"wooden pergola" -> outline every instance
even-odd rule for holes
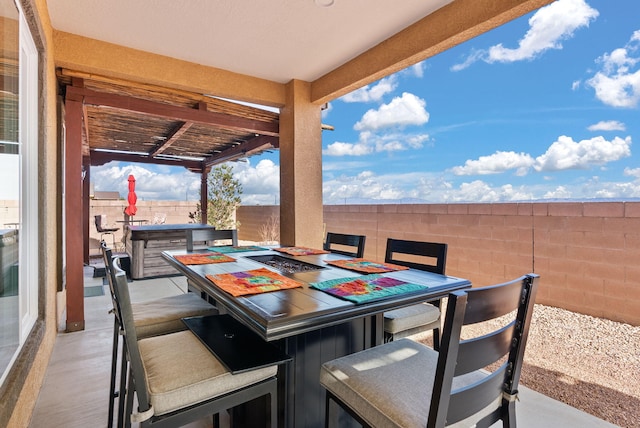
[[[83,238],[83,257],[86,264],[89,260],[89,197],[90,167],[116,161],[180,166],[201,175],[201,194],[202,222],[207,223],[207,176],[212,166],[279,147],[279,114],[274,112],[199,94],[120,80],[60,69],[58,73],[58,81],[65,100],[66,164],[70,166],[69,158],[81,156],[83,184],[82,199],[83,203],[82,220],[85,232]],[[67,215],[73,215],[77,210],[69,209]],[[76,179],[74,175],[67,175],[66,180]]]

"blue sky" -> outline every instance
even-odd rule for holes
[[[640,137],[640,3],[636,0],[559,0],[546,7],[334,101],[323,113],[323,123],[336,127],[334,131],[323,131],[323,198],[325,204],[411,202],[435,203],[610,199],[627,200],[640,197],[640,155],[632,142]],[[91,170],[95,190],[118,190],[126,196],[127,175],[135,174],[138,198],[149,200],[198,199],[199,176],[183,169],[114,162]],[[279,204],[279,163],[277,151],[234,163],[234,174],[243,186],[243,204]]]

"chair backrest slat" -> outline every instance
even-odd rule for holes
[[[434,383],[428,426],[439,427],[460,421],[496,402],[496,410],[482,420],[483,426],[487,426],[503,417],[505,401],[503,394],[514,395],[517,391],[539,277],[533,273],[515,280],[494,286],[457,291],[448,296],[447,308]],[[496,319],[500,317],[500,323],[492,331],[473,338],[461,340],[462,326]],[[454,388],[454,377],[459,376],[475,376],[472,372],[501,361],[501,366],[489,376],[481,376],[473,384],[458,389]]]
[[[194,247],[194,242],[204,241],[227,240],[231,240],[234,247],[238,245],[237,229],[218,230],[214,229],[195,229],[195,230],[186,230],[187,251],[193,251]]]
[[[441,243],[403,240],[388,238],[386,247],[385,262],[396,264],[419,270],[442,274],[445,274],[447,250],[447,244]],[[419,260],[414,261],[399,258],[398,255],[418,256]]]
[[[469,298],[465,312],[464,325],[472,324],[500,317],[516,310],[519,306],[522,296],[522,287],[519,281],[511,281],[511,282],[475,289]]]
[[[364,254],[366,236],[362,235],[353,235],[328,232],[323,247],[324,250],[339,254],[358,258],[362,258]],[[339,247],[337,248],[332,245],[334,244],[345,247],[353,247],[352,251]]]
[[[477,383],[471,387],[467,387],[451,395],[447,415],[447,424],[455,423],[481,411],[490,403],[502,395],[503,385],[503,381],[507,364],[505,363],[488,377],[484,378],[482,382]]]
[[[120,325],[122,324],[121,320],[120,309],[118,300],[116,296],[117,291],[115,288],[115,279],[114,264],[113,259],[119,257],[113,256],[112,251],[107,245],[105,241],[101,241],[100,243],[104,261],[106,277],[108,281],[108,285],[112,301],[113,308],[116,319]]]
[[[509,353],[515,322],[512,322],[494,334],[490,334],[476,339],[460,341],[459,348],[458,359],[455,372],[455,377],[475,370],[483,368],[497,361],[501,358]]]
[[[95,221],[95,225],[98,232],[102,232],[104,231],[102,226],[103,222],[103,215],[95,215],[94,217]]]

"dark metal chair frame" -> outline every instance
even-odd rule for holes
[[[448,245],[443,243],[403,240],[388,238],[386,247],[385,262],[408,267],[414,269],[445,275]],[[397,254],[413,255],[417,256],[435,258],[435,264],[420,263],[396,258]],[[439,327],[433,330],[433,345],[436,350],[439,348]],[[441,304],[441,299],[430,303],[440,310]],[[393,340],[392,335],[385,333],[385,341],[389,341]]]
[[[353,235],[328,232],[323,247],[324,250],[339,254],[358,258],[362,258],[364,254],[366,236],[362,235]],[[333,248],[332,244],[344,246],[354,247],[355,251],[349,251],[337,248]]]
[[[497,285],[454,292],[449,295],[443,330],[442,342],[438,357],[428,419],[426,426],[436,428],[455,423],[480,412],[496,400],[500,400],[500,405],[476,423],[476,427],[489,427],[501,419],[504,427],[516,428],[515,404],[523,361],[539,280],[539,275],[529,274],[515,280]],[[461,339],[462,326],[493,320],[510,313],[514,314],[509,323],[484,335],[465,340]],[[498,362],[502,362],[497,369],[473,384],[454,389],[452,385],[455,377],[476,371]],[[327,390],[325,408],[325,428],[330,422],[330,401],[334,401],[365,427],[371,426],[349,408],[341,399]]]
[[[151,409],[147,387],[146,377],[140,352],[132,313],[126,273],[114,264],[115,287],[114,288],[116,320],[122,321],[120,327],[123,333],[124,352],[126,356],[123,360],[123,369],[128,371],[128,385],[126,389],[126,403],[124,413],[125,419],[123,425],[127,428],[131,426],[131,415],[133,414],[134,392],[137,397],[138,407],[138,413],[143,414]],[[277,427],[277,377],[274,376],[264,380],[218,397],[212,398],[166,414],[154,416],[140,422],[140,427],[163,427],[170,428],[184,425],[207,416],[213,415],[216,427],[219,421],[218,414],[222,411],[229,409],[257,398],[268,396],[270,404],[269,408],[269,420],[264,423],[272,428]]]
[[[102,222],[103,215],[95,215],[94,218],[96,229],[101,235],[100,241],[103,241],[105,235],[112,235],[113,246],[115,249],[116,245],[115,236],[114,232],[118,231],[121,228],[117,227],[103,227]]]
[[[113,343],[112,349],[111,375],[109,397],[109,403],[108,428],[113,427],[114,418],[115,400],[119,397],[118,420],[118,427],[122,426],[125,407],[123,397],[126,386],[126,377],[127,363],[123,350],[120,363],[120,380],[119,389],[116,391],[116,383],[119,351],[120,345],[120,335],[122,335],[122,323],[116,297],[115,280],[116,282],[115,269],[116,263],[120,261],[120,256],[113,256],[112,250],[108,247],[105,241],[101,241],[101,248],[105,267],[105,271],[108,282],[113,308],[109,313],[114,313]],[[186,313],[175,315],[181,318],[185,316],[193,316],[194,311],[190,308]],[[211,311],[216,309],[211,305]],[[163,300],[174,298],[163,298]],[[176,299],[181,296],[175,296]]]

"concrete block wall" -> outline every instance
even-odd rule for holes
[[[261,242],[265,241],[261,228],[265,226],[271,216],[274,216],[279,219],[279,206],[251,206],[247,207],[239,207],[236,213],[236,218],[240,225],[238,229],[238,234],[239,240],[251,241],[256,242]]]
[[[531,272],[539,274],[542,279],[537,301],[542,304],[559,307],[598,317],[640,325],[640,202],[587,202],[553,203],[538,202],[534,203],[390,205],[364,205],[324,206],[324,220],[327,231],[367,235],[365,257],[383,261],[387,237],[448,243],[447,274],[470,279],[475,286],[494,284]],[[238,219],[241,223],[240,239],[251,240],[258,235],[256,227],[273,212],[277,213],[276,207],[254,206],[238,208]]]
[[[137,212],[133,219],[138,220],[147,220],[150,224],[158,213],[166,215],[165,224],[183,224],[191,222],[187,214],[196,211],[197,201],[142,201],[138,200],[136,204]],[[115,239],[117,243],[122,242],[123,232],[123,223],[116,222],[124,220],[124,210],[128,204],[126,200],[104,200],[94,199],[90,201],[90,214],[89,218],[90,254],[95,254],[99,253],[99,249],[100,233],[97,232],[94,221],[94,216],[103,214],[107,216],[107,223],[116,227],[120,228],[115,234]],[[110,237],[106,236],[105,239],[111,244]]]

